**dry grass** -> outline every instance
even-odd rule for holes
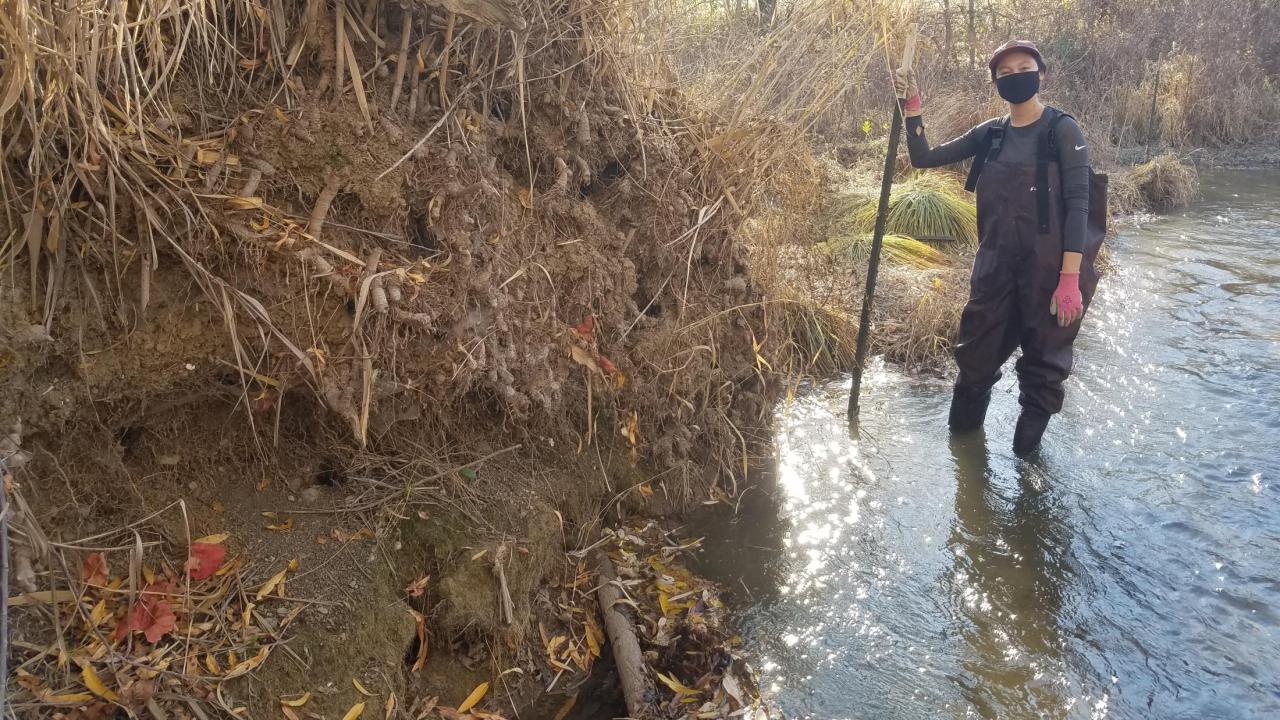
[[[968,264],[921,272],[907,267],[885,268],[878,284],[879,289],[874,320],[876,329],[875,346],[887,359],[912,369],[931,372],[944,372],[951,364],[951,350],[958,335],[960,316],[968,296]]]
[[[1124,175],[1123,187],[1135,189],[1145,206],[1157,212],[1167,212],[1186,205],[1199,196],[1199,176],[1193,166],[1172,154],[1163,154],[1146,163],[1131,168]],[[1128,200],[1122,195],[1122,201]]]
[[[521,462],[537,465],[543,447],[599,459],[580,494],[594,498],[616,468],[656,467],[672,504],[704,499],[716,483],[730,493],[764,431],[782,373],[831,372],[844,364],[850,339],[846,317],[825,305],[763,299],[739,237],[752,219],[803,203],[788,181],[810,172],[803,132],[842,98],[841,72],[870,60],[843,39],[856,28],[860,42],[877,42],[852,12],[831,16],[818,5],[799,15],[779,45],[760,43],[743,77],[750,100],[728,114],[692,107],[633,30],[653,8],[599,0],[568,6],[481,3],[488,24],[423,3],[246,0],[65,4],[51,1],[7,3],[0,12],[0,140],[5,148],[0,180],[1,333],[35,324],[43,337],[0,369],[0,414],[29,418],[39,447],[22,480],[42,483],[61,471],[61,461],[105,437],[152,433],[175,407],[213,396],[236,398],[232,423],[254,440],[243,451],[270,467],[294,447],[314,447],[288,419],[303,411],[321,427],[336,470],[357,479],[348,492],[361,510],[397,521],[420,503],[442,503],[478,537],[494,534],[474,496],[491,487],[455,469],[517,444]],[[127,486],[151,467],[125,450],[103,467],[77,467],[70,488]],[[795,82],[791,54],[810,51],[810,29],[826,39],[814,57],[838,61],[808,84]],[[60,367],[83,368],[54,406],[34,389],[61,382]],[[463,448],[441,469],[415,461],[439,447]],[[502,443],[481,449],[476,428],[494,428]]]
[[[953,178],[945,174],[921,173],[895,183],[891,192],[886,225],[887,233],[929,242],[958,243],[962,247],[971,248],[977,245],[977,223],[976,208]],[[836,202],[838,234],[870,233],[874,228],[877,211],[878,198],[862,193],[850,193]]]

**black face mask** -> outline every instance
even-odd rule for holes
[[[1040,86],[1040,74],[1038,70],[1033,70],[1004,76],[999,78],[995,81],[999,95],[1006,101],[1013,104],[1018,104],[1028,101],[1038,93]]]

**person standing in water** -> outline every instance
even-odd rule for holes
[[[1072,367],[1072,346],[1099,278],[1093,264],[1105,231],[1105,199],[1090,209],[1091,178],[1105,182],[1105,176],[1092,175],[1084,133],[1072,117],[1041,102],[1039,92],[1047,67],[1040,53],[1031,41],[1011,41],[996,49],[988,63],[995,89],[1008,104],[1009,115],[985,121],[951,141],[931,149],[924,130],[921,97],[911,69],[898,70],[894,84],[903,103],[910,160],[915,168],[934,168],[974,158],[967,189],[976,190],[979,245],[972,272],[970,296],[963,311],[955,354],[959,372],[950,408],[949,425],[954,434],[982,428],[993,387],[1001,376],[1001,367],[1019,346],[1023,352],[1017,363],[1021,408],[1012,448],[1021,458],[1035,453],[1051,417],[1063,408],[1063,385]],[[1095,197],[1105,198],[1105,186],[1095,187]]]

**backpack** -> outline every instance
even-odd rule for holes
[[[1055,128],[1062,118],[1074,117],[1053,107],[1045,107],[1053,114],[1038,138],[1036,158],[1037,219],[1040,234],[1047,234],[1050,230],[1050,201],[1048,189],[1048,165],[1057,155]],[[1010,120],[1007,114],[1000,122],[988,128],[970,169],[964,188],[970,192],[974,191],[984,164],[998,156]],[[1090,166],[1089,197],[1089,223],[1105,235],[1107,222],[1107,175],[1095,172]]]

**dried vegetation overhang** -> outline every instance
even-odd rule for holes
[[[194,372],[231,365],[244,397],[272,399],[249,405],[249,418],[267,434],[282,404],[318,402],[345,427],[353,449],[390,442],[404,417],[429,418],[463,432],[478,419],[501,427],[517,441],[550,437],[579,448],[604,435],[631,447],[635,456],[689,477],[708,467],[726,484],[769,414],[768,328],[736,232],[755,204],[766,131],[736,117],[732,125],[686,108],[662,59],[632,45],[630,4],[610,2],[418,2],[291,0],[81,2],[19,0],[0,7],[1,271],[7,299],[21,304],[3,328],[7,338],[75,357],[83,347],[107,348],[86,363],[138,349],[122,341],[175,308],[205,307],[200,337],[211,357]],[[141,379],[110,377],[112,397],[162,397],[198,383],[156,371]],[[20,392],[0,412],[39,417]],[[157,365],[178,359],[182,342],[151,352]]]

